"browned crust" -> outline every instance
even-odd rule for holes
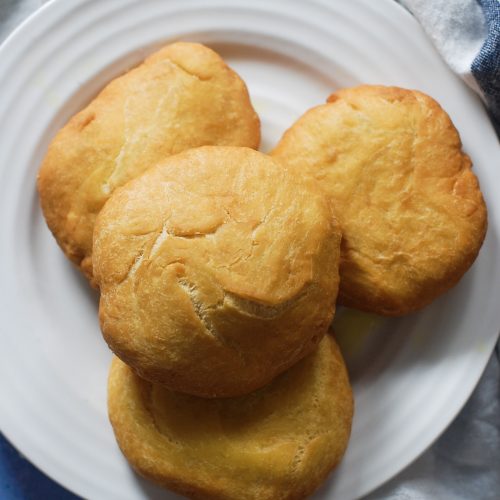
[[[251,104],[246,86],[236,73],[229,68],[215,52],[199,44],[179,42],[164,47],[147,58],[142,64],[110,82],[88,106],[73,117],[57,134],[50,144],[38,175],[38,188],[42,209],[48,225],[62,250],[71,261],[76,264],[94,285],[92,273],[92,235],[95,218],[113,190],[168,156],[189,148],[209,144],[258,147],[260,140],[260,122]]]
[[[171,389],[206,397],[229,397],[248,393],[264,385],[313,350],[326,331],[333,317],[338,285],[340,234],[329,203],[315,182],[296,178],[269,156],[247,148],[209,146],[190,150],[171,157],[115,192],[99,215],[94,234],[94,271],[101,290],[100,321],[104,337],[113,351],[144,378],[162,383]]]
[[[339,303],[370,312],[391,316],[399,316],[419,310],[455,285],[476,259],[486,234],[487,212],[477,179],[472,171],[470,158],[463,152],[459,134],[447,114],[435,100],[419,91],[392,87],[364,85],[335,92],[328,99],[328,103],[309,110],[286,132],[272,154],[303,173],[315,177],[332,200],[343,232],[340,272]]]
[[[305,498],[313,493],[341,460],[349,438],[353,413],[353,398],[346,371],[340,352],[331,337],[326,336],[317,350],[266,387],[255,393],[232,400],[203,400],[190,396],[161,392],[166,391],[140,379],[123,363],[115,358],[111,368],[108,390],[108,411],[117,441],[125,457],[140,475],[189,498],[227,500],[231,499],[290,500]],[[192,413],[203,414],[204,418],[198,419],[189,417]]]

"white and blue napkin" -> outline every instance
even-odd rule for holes
[[[500,0],[399,0],[419,21],[443,58],[453,71],[459,75],[468,85],[480,95],[488,108],[498,130],[500,133]]]

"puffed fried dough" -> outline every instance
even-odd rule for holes
[[[286,167],[266,155],[247,148],[223,147],[202,147],[172,156],[114,193],[98,216],[94,236],[94,271],[101,292],[100,319],[102,332],[111,349],[144,378],[162,383],[171,389],[206,397],[225,397],[246,394],[264,385],[310,352],[324,336],[333,316],[338,286],[338,268],[340,248],[340,232],[328,201],[315,182],[291,176]]]
[[[303,498],[315,491],[341,459],[348,443],[353,413],[353,399],[344,363],[337,346],[330,336],[325,336],[315,351],[259,391],[238,398],[222,399],[205,399],[173,392],[140,379],[129,367],[117,358],[113,359],[108,386],[108,411],[117,441],[124,455],[139,474],[190,498],[221,500],[290,500]]]
[[[258,147],[260,139],[260,122],[250,102],[246,86],[236,73],[230,69],[216,53],[202,45],[191,43],[173,43],[154,53],[140,65],[108,84],[87,107],[77,114],[60,130],[51,143],[39,173],[38,186],[43,212],[49,227],[63,251],[92,282],[92,237],[95,218],[113,191],[166,157],[192,147],[210,144]]]
[[[341,256],[339,301],[344,305],[384,315],[397,316],[418,310],[455,285],[475,260],[484,239],[487,225],[486,207],[468,156],[462,152],[459,135],[446,112],[430,97],[418,91],[389,87],[363,85],[334,93],[325,104],[309,110],[285,134],[271,155],[283,160],[289,167],[312,175],[332,199],[343,234]]]

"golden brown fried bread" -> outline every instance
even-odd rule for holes
[[[246,86],[236,73],[230,69],[216,53],[202,45],[190,43],[176,43],[167,46],[147,58],[143,64],[114,80],[83,110],[73,117],[52,141],[39,173],[38,184],[42,208],[48,225],[65,254],[92,280],[91,250],[93,229],[96,215],[114,190],[164,158],[189,148],[205,145],[226,145],[258,147],[260,138],[259,120],[250,102]]]
[[[118,358],[114,358],[109,376],[108,395],[109,416],[120,448],[130,463],[141,475],[190,498],[230,500],[288,500],[305,498],[317,488],[341,459],[348,442],[353,414],[353,399],[344,363],[337,346],[330,336],[325,336],[315,351],[263,388],[246,396],[224,399],[206,399],[174,392],[143,380]]]
[[[340,91],[330,96],[327,104],[309,110],[285,134],[272,154],[300,172],[307,172],[317,179],[332,198],[343,234],[341,255],[339,300],[345,305],[384,315],[402,315],[419,309],[456,284],[475,260],[484,238],[487,224],[486,208],[469,157],[462,152],[460,138],[449,117],[433,99],[421,92],[393,87],[361,86]]]
[[[268,156],[247,148],[213,146],[193,149],[169,158],[114,193],[98,216],[94,236],[94,272],[101,290],[100,321],[104,337],[114,352],[146,379],[161,382],[171,389],[207,397],[238,396],[259,388],[312,351],[326,331],[332,319],[338,286],[338,266],[340,250],[340,232],[327,199],[314,181],[297,179],[283,166]]]

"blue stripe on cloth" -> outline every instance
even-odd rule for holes
[[[17,451],[0,433],[0,499],[5,500],[38,500],[42,499],[59,500],[79,500],[79,498],[63,488],[43,474],[29,462],[20,455]]]
[[[488,29],[488,33],[484,43],[478,54],[473,61],[471,67],[472,73],[482,90],[491,113],[496,121],[497,126],[500,126],[500,0],[476,0],[483,10]]]

